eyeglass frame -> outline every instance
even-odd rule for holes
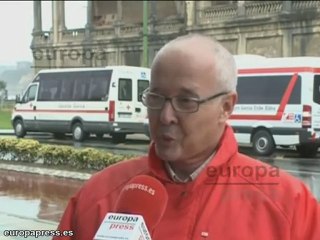
[[[172,103],[172,99],[180,98],[178,96],[172,97],[167,97],[160,94],[154,93],[155,92],[150,92],[150,88],[148,88],[144,90],[141,95],[141,99],[144,106],[153,110],[161,110],[168,99],[170,102],[172,107],[176,112],[193,113],[198,111],[199,109],[200,104],[202,104],[209,101],[217,98],[221,96],[226,95],[230,93],[230,91],[223,91],[214,95],[201,99],[193,97],[184,97],[186,98],[195,101],[197,104],[197,108],[193,111],[180,111],[176,109]],[[159,108],[153,108],[146,105],[144,99],[146,98],[144,97],[147,93],[151,93],[152,94],[157,95],[164,98],[164,100],[162,106]]]

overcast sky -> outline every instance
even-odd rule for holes
[[[33,1],[0,1],[0,65],[16,65],[16,61],[32,61],[32,56],[30,48],[32,38],[33,20]],[[75,28],[84,28],[86,21],[86,9],[87,1],[65,1],[65,17],[66,27],[70,29]],[[51,1],[42,1],[42,30],[50,30],[52,23]]]

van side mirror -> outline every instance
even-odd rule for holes
[[[17,94],[16,97],[15,102],[17,103],[21,103],[21,98],[19,94]]]

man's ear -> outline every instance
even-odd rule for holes
[[[238,97],[237,93],[236,92],[232,92],[228,94],[222,99],[221,106],[221,116],[220,121],[224,123],[225,122],[228,120],[232,113],[235,105],[237,103]]]

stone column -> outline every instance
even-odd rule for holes
[[[65,22],[65,1],[57,1],[58,3],[58,14],[59,28],[58,26],[59,31],[62,31],[66,29]]]
[[[123,10],[122,1],[117,0],[117,16],[116,20],[113,25],[114,27],[114,29],[116,37],[120,37],[121,31],[121,26],[123,25],[122,20]]]
[[[59,22],[58,17],[59,19],[58,12],[58,3],[60,2],[56,1],[52,1],[52,27],[53,39],[53,43],[57,43],[59,38],[58,33],[58,28]]]
[[[180,18],[184,16],[184,1],[174,1],[175,3],[176,8],[178,17]]]
[[[185,13],[186,11],[187,24],[187,28],[193,27],[196,23],[196,1],[186,1],[185,8],[186,6],[186,10]]]
[[[150,14],[151,19],[156,20],[157,18],[157,1],[153,0],[154,1],[150,1],[150,10],[151,16]]]
[[[195,1],[195,21],[197,25],[201,24],[202,20],[202,11],[206,9],[211,7],[212,6],[212,2],[210,1]]]
[[[117,3],[117,21],[120,22],[122,21],[122,17],[123,11],[122,1],[120,1],[118,0]]]
[[[287,14],[291,12],[292,6],[292,2],[290,1],[282,1],[282,13],[286,13]]]
[[[87,1],[87,22],[85,27],[89,29],[93,28],[92,27],[93,9],[93,1],[89,1],[91,0]]]
[[[53,25],[52,23],[53,29],[53,51],[56,51],[56,55],[55,53],[53,60],[51,60],[53,66],[56,67],[61,67],[63,64],[61,49],[57,48],[57,44],[61,41],[62,35],[62,31],[66,29],[65,25],[64,14],[64,1],[52,1],[52,11]]]
[[[42,24],[41,7],[41,1],[39,0],[35,1],[33,1],[34,20],[34,24],[33,33],[41,32],[42,30]]]
[[[285,57],[291,57],[293,53],[292,33],[292,29],[288,28],[289,29],[284,28],[282,31],[283,36],[282,39],[282,56]],[[290,1],[283,1],[282,4],[282,14],[290,14],[290,13],[292,10],[292,2]]]
[[[198,10],[202,10],[208,8],[208,7],[212,7],[212,5],[211,1],[197,1],[198,6]]]
[[[243,17],[246,15],[245,10],[245,1],[238,1],[237,4],[237,15]]]
[[[53,33],[54,43],[56,43],[60,40],[62,35],[62,31],[66,29],[65,22],[64,5],[64,1],[52,1],[52,14],[53,24],[52,22],[53,29]]]
[[[157,2],[154,0],[148,2],[150,2],[150,12],[148,20],[148,29],[149,35],[152,39],[152,35],[155,34],[156,34],[156,29],[157,13]],[[149,52],[149,57],[150,55],[150,50]]]
[[[87,1],[87,22],[85,26],[85,39],[86,41],[90,41],[91,35],[91,31],[93,27],[93,1],[89,1],[91,0]]]

